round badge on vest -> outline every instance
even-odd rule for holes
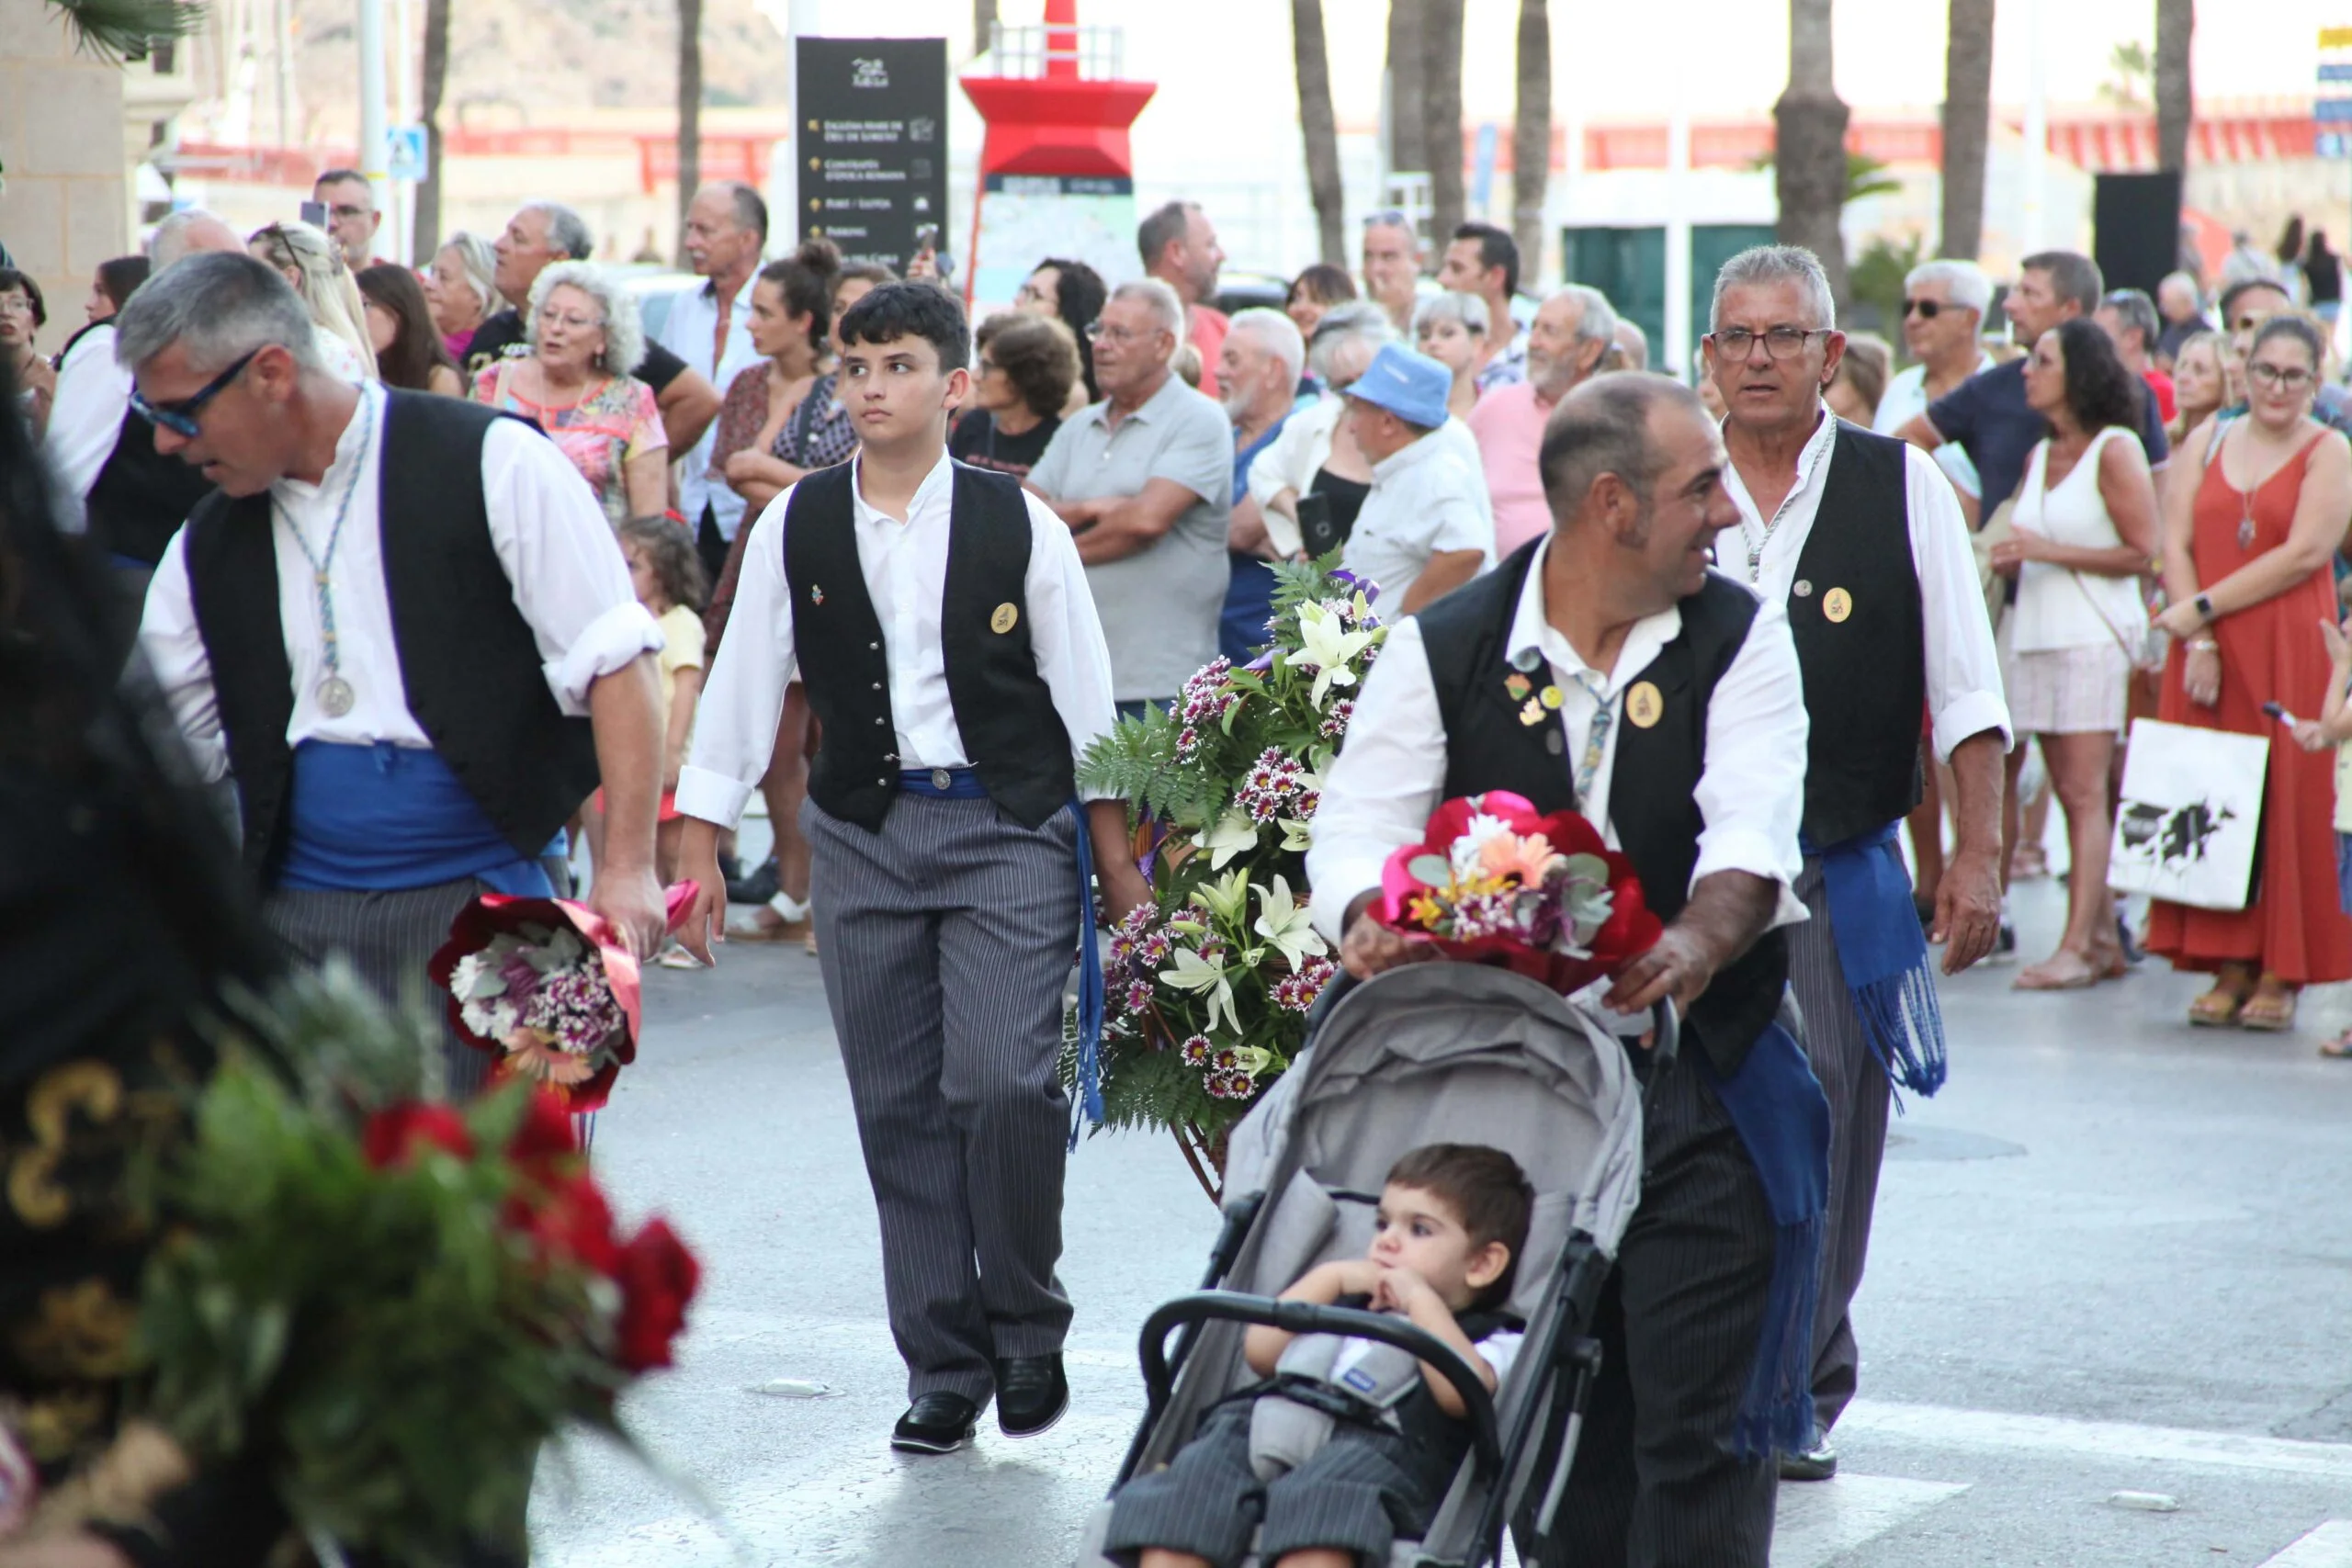
[[[1015,627],[1019,617],[1019,612],[1013,604],[1008,602],[998,604],[990,617],[989,625],[992,631],[999,635],[1008,634]]]
[[[1653,682],[1645,681],[1637,682],[1628,690],[1625,701],[1625,710],[1628,720],[1637,728],[1645,729],[1655,727],[1662,716],[1663,709],[1662,694]]]
[[[1841,624],[1849,618],[1853,606],[1852,596],[1844,587],[1833,587],[1823,597],[1823,613],[1826,620],[1834,624]]]

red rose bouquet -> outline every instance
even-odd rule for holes
[[[453,923],[450,939],[428,961],[428,976],[448,993],[447,1010],[461,1038],[496,1057],[493,1077],[523,1077],[542,1086],[575,1114],[603,1108],[621,1067],[633,1061],[640,1025],[641,976],[636,960],[598,914],[579,902],[487,894],[468,904]],[[682,922],[697,889],[690,880],[666,889],[671,929]]]
[[[1608,847],[1597,829],[1574,810],[1541,815],[1521,795],[1496,791],[1444,801],[1430,818],[1422,843],[1398,849],[1385,863],[1377,918],[1393,931],[1430,941],[1451,958],[1503,964],[1567,995],[1618,971],[1654,944],[1664,928],[1646,904],[1630,859]]]

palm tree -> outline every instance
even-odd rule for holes
[[[1974,260],[1980,252],[1987,152],[1995,0],[1950,0],[1948,17],[1947,72],[1942,132],[1942,172],[1941,257]]]
[[[49,4],[62,15],[74,37],[76,47],[112,62],[144,56],[151,42],[189,35],[202,26],[208,13],[202,4],[180,4],[178,0],[49,0]]]
[[[990,48],[993,28],[998,20],[998,0],[974,0],[973,8],[974,20],[972,51],[975,57]]]
[[[1425,172],[1429,165],[1425,141],[1423,0],[1391,0],[1387,36],[1387,71],[1389,85],[1387,110],[1387,164],[1390,174]]]
[[[413,213],[413,254],[428,265],[438,249],[444,138],[438,117],[446,89],[451,0],[426,0],[419,90],[421,115],[427,131],[427,156],[424,175],[416,188]]]
[[[1464,218],[1461,85],[1463,55],[1464,0],[1425,0],[1422,35],[1424,138],[1431,193],[1430,233],[1434,247],[1442,248]]]
[[[1849,112],[1834,89],[1831,28],[1832,0],[1790,0],[1791,37],[1789,84],[1773,108],[1776,124],[1776,183],[1779,209],[1777,237],[1784,243],[1807,246],[1819,256],[1837,300],[1847,299],[1847,271],[1838,219],[1848,175],[1844,141]]]
[[[702,67],[700,39],[702,0],[678,0],[678,62],[677,76],[678,126],[678,230],[682,247],[687,209],[699,185],[699,111],[702,95]],[[680,265],[684,266],[682,249]]]
[[[2194,24],[2194,0],[2157,0],[2154,81],[2160,168],[2166,171],[2185,171],[2189,130],[2194,116],[2190,68],[2190,43]]]
[[[1521,0],[1517,40],[1517,81],[1513,141],[1513,234],[1522,259],[1522,275],[1532,280],[1540,268],[1545,236],[1544,212],[1549,173],[1552,66],[1547,0]]]
[[[1328,264],[1344,267],[1347,264],[1343,220],[1343,197],[1321,0],[1291,0],[1295,61],[1300,120],[1310,194],[1317,222],[1320,258]]]

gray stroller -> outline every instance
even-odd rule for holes
[[[1241,1354],[1249,1324],[1360,1337],[1398,1347],[1447,1374],[1466,1404],[1471,1449],[1421,1540],[1396,1544],[1391,1568],[1478,1568],[1499,1562],[1505,1526],[1516,1528],[1521,1551],[1537,1556],[1558,1507],[1600,1351],[1587,1332],[1615,1250],[1640,1196],[1642,1110],[1639,1087],[1623,1046],[1599,1021],[1540,983],[1494,966],[1434,962],[1403,967],[1335,996],[1293,1068],[1235,1130],[1228,1147],[1224,1225],[1200,1291],[1162,1304],[1145,1322],[1139,1348],[1148,1406],[1116,1481],[1167,1464],[1213,1404],[1256,1381]],[[1524,1347],[1493,1397],[1452,1349],[1403,1317],[1272,1299],[1317,1262],[1363,1255],[1386,1170],[1407,1151],[1437,1142],[1478,1143],[1506,1150],[1520,1162],[1537,1195],[1510,1307],[1526,1325]],[[1091,1517],[1079,1563],[1110,1568],[1100,1551],[1113,1506],[1106,1498]],[[1654,1057],[1672,1056],[1678,1027],[1668,1004],[1655,1017]]]

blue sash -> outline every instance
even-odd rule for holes
[[[345,744],[311,739],[295,747],[288,847],[277,886],[285,888],[341,891],[401,890],[476,877],[502,894],[553,897],[553,885],[537,860],[519,856],[435,751],[385,743]],[[547,852],[560,853],[565,840],[560,832]]]
[[[1074,820],[1079,921],[1080,934],[1078,1058],[1080,1093],[1069,1137],[1069,1148],[1076,1148],[1081,1117],[1100,1126],[1105,1117],[1100,1085],[1100,1050],[1105,1010],[1105,989],[1092,896],[1093,865],[1088,816],[1081,803],[1073,798],[1067,808]],[[899,779],[902,792],[951,799],[986,798],[989,793],[974,769],[904,769]]]
[[[1934,978],[1896,838],[1899,824],[1893,823],[1825,849],[1801,839],[1803,853],[1820,859],[1832,937],[1852,1002],[1872,1050],[1890,1079],[1925,1097],[1932,1097],[1946,1081],[1946,1042]]]

